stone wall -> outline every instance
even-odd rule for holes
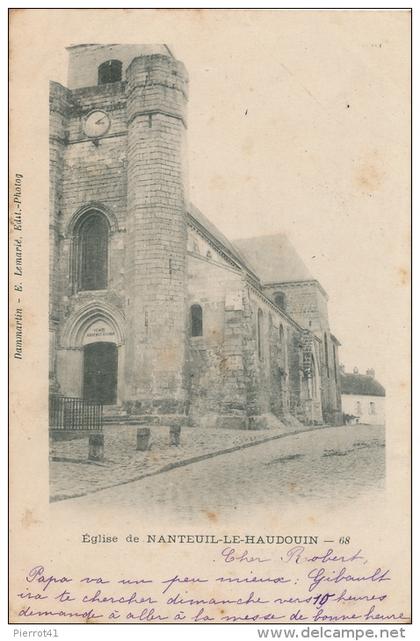
[[[152,55],[133,59],[127,71],[127,107],[128,141],[127,172],[128,212],[126,254],[126,279],[130,303],[127,312],[127,340],[126,383],[128,399],[127,410],[139,419],[143,416],[157,421],[182,422],[186,409],[186,267],[187,235],[185,182],[187,76],[183,65],[169,56]]]
[[[328,296],[318,282],[314,281],[308,281],[270,284],[264,287],[264,292],[271,298],[280,291],[285,294],[285,310],[303,328],[312,332],[321,342],[321,349],[319,349],[323,421],[334,424],[341,424],[342,420],[341,411],[341,399],[338,376],[335,376],[335,372],[338,368],[338,345],[331,337],[328,315]],[[334,344],[336,352],[336,363],[334,363]],[[325,337],[327,346],[325,350]]]
[[[56,351],[60,317],[60,294],[59,290],[60,278],[60,271],[57,267],[60,259],[60,242],[63,199],[62,180],[64,168],[64,160],[68,121],[71,104],[71,92],[56,82],[50,82],[49,139],[50,146],[49,167],[50,230],[49,241],[49,382],[51,392],[58,392]]]
[[[190,385],[190,421],[191,425],[214,426],[242,429],[260,429],[275,425],[275,418],[287,423],[294,418],[306,424],[322,423],[318,342],[310,332],[305,333],[259,291],[248,283],[242,272],[229,266],[220,255],[207,256],[207,246],[204,240],[194,243],[194,233],[190,232],[190,249],[188,260],[188,307],[198,303],[203,311],[203,336],[190,337],[188,370]],[[313,383],[309,383],[310,378],[305,378],[304,363],[305,350],[313,355],[318,369]],[[318,387],[315,395],[310,393],[309,384]]]
[[[57,321],[56,357],[59,392],[66,395],[79,396],[83,395],[83,355],[81,345],[65,345],[66,326],[89,305],[106,306],[111,310],[119,310],[124,317],[126,305],[125,278],[125,235],[127,190],[126,163],[125,85],[121,82],[98,87],[81,89],[71,92],[60,86],[51,88],[51,97],[58,91],[67,96],[68,106],[62,121],[62,145],[61,162],[54,174],[55,182],[51,190],[51,197],[60,201],[57,223],[57,240],[55,254],[49,253],[53,258],[54,264],[50,272],[53,283],[52,306]],[[106,216],[110,227],[109,241],[108,286],[105,291],[77,291],[74,270],[74,229],[79,217],[91,209],[98,209]],[[111,119],[111,127],[105,136],[96,143],[86,137],[83,131],[83,122],[89,112],[98,108],[106,110]],[[124,388],[119,384],[119,398],[124,398]],[[54,147],[52,143],[49,158],[53,158]],[[122,353],[119,360],[123,362]]]
[[[327,296],[317,281],[300,281],[302,282],[277,283],[264,286],[264,293],[270,298],[274,300],[274,295],[279,292],[285,293],[285,311],[302,327],[310,330],[316,333],[322,332],[328,321]]]
[[[248,293],[245,318],[246,324],[245,331],[246,339],[244,351],[244,358],[246,366],[247,402],[250,424],[254,423],[256,427],[263,427],[270,422],[270,414],[287,423],[297,420],[304,424],[321,423],[322,419],[319,400],[320,394],[320,382],[318,378],[313,383],[318,386],[317,397],[309,392],[309,379],[304,367],[304,355],[307,348],[305,341],[309,336],[309,350],[313,350],[313,337],[309,332],[305,332],[253,287],[247,286]],[[258,321],[259,313],[261,327],[260,346],[259,350]]]
[[[244,323],[243,281],[241,272],[223,263],[219,256],[217,260],[195,253],[189,252],[188,257],[188,315],[191,305],[200,305],[203,313],[203,336],[189,337],[189,347],[188,370],[190,401],[189,417],[191,424],[209,427],[220,427],[247,428],[246,409],[245,376],[243,359]]]

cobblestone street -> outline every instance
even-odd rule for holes
[[[268,430],[254,431],[183,428],[179,446],[170,446],[169,427],[153,426],[151,434],[150,449],[143,451],[136,451],[136,426],[118,425],[104,427],[105,445],[105,460],[100,463],[88,461],[88,437],[67,441],[53,442],[50,446],[50,494],[53,501],[73,497],[135,480],[145,475],[155,474],[163,468],[200,456],[207,456],[215,453],[268,439],[295,429],[284,426],[284,430]]]
[[[247,508],[267,503],[275,509],[291,502],[295,504],[313,502],[319,506],[320,502],[326,507],[335,505],[339,501],[348,501],[374,490],[379,490],[384,486],[385,470],[385,432],[382,426],[355,425],[329,428],[289,436],[227,454],[221,455],[131,483],[118,486],[69,501],[86,508],[118,506],[144,512],[152,507],[174,512],[186,519],[190,519],[205,506],[209,512],[228,513],[234,509]],[[66,502],[55,505],[54,509],[65,507]]]

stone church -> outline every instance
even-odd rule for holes
[[[245,429],[330,423],[342,423],[338,343],[329,326],[327,294],[319,282],[313,277],[283,234],[230,241],[188,199],[186,157],[188,78],[186,70],[165,45],[107,45],[88,44],[69,47],[68,87],[51,82],[50,96],[50,393],[104,403],[107,421]]]

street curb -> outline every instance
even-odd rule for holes
[[[290,436],[311,432],[318,430],[332,428],[341,426],[329,425],[322,425],[280,434],[262,439],[256,442],[249,442],[225,449],[211,452],[168,464],[157,470],[139,475],[123,481],[99,488],[96,488],[89,491],[66,496],[58,494],[50,497],[50,503],[79,498],[87,495],[134,482],[153,476],[170,471],[174,469],[215,457],[223,454],[227,454],[254,446],[255,446]]]

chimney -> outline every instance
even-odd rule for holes
[[[369,369],[366,371],[366,375],[371,377],[374,378],[375,376],[375,370],[373,369]]]
[[[355,374],[359,374],[359,372],[358,367],[354,367],[353,369],[353,373]]]
[[[339,365],[340,373],[345,374],[345,365],[342,363]]]

